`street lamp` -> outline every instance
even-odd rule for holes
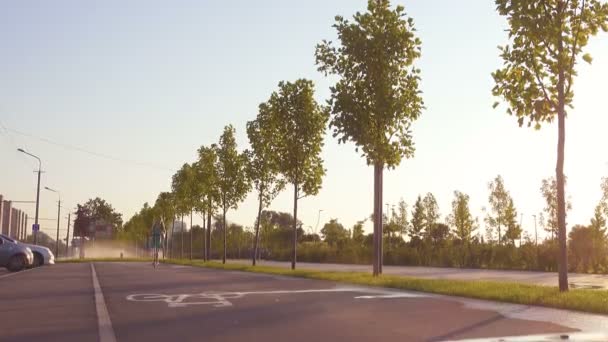
[[[59,248],[59,236],[60,218],[61,198],[60,192],[56,190],[47,187],[44,188],[47,190],[58,194],[58,205],[57,224],[56,239],[55,256],[57,257],[60,255],[58,254]],[[66,243],[68,243],[67,240]]]
[[[20,152],[35,158],[37,159],[39,163],[39,167],[37,173],[38,173],[37,184],[36,208],[35,211],[35,221],[34,225],[35,229],[33,229],[34,237],[34,245],[38,244],[37,243],[37,235],[39,227],[38,221],[39,213],[39,203],[40,189],[41,167],[41,162],[40,158],[28,152],[21,148],[16,149]]]

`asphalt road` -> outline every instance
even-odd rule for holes
[[[406,266],[388,266],[384,265],[383,270],[384,274],[389,274],[422,278],[443,279],[478,280],[505,281],[550,286],[557,286],[558,282],[558,276],[556,272],[523,271],[503,270],[428,267]],[[591,274],[569,273],[569,282],[572,288],[595,288],[608,289],[608,275],[604,274]],[[333,271],[360,272],[371,272],[371,265],[316,263],[298,262],[298,268],[307,269]],[[268,261],[262,260],[259,264],[264,265],[282,267],[290,267],[290,262]],[[250,264],[251,260],[241,260],[230,260],[230,262],[237,263]]]
[[[410,292],[348,286],[331,282],[178,266],[162,265],[155,269],[147,263],[85,263],[81,264],[63,264],[31,270],[0,279],[0,341],[220,341],[363,341],[378,340],[435,341],[519,335],[579,332],[608,332],[608,317],[517,305],[512,305]]]

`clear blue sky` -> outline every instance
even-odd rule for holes
[[[32,200],[35,196],[35,161],[14,151],[21,146],[43,158],[43,185],[60,189],[69,208],[96,195],[107,200],[128,219],[145,201],[153,203],[158,193],[170,189],[170,176],[185,162],[193,162],[198,146],[216,142],[224,125],[231,123],[236,126],[240,148],[247,147],[245,123],[255,117],[258,103],[266,100],[279,81],[305,77],[316,81],[318,101],[328,98],[330,82],[317,72],[314,63],[314,46],[323,39],[336,39],[332,20],[337,13],[348,17],[367,6],[365,0],[254,1],[37,1],[3,2],[0,17],[0,121],[8,130],[0,127],[0,193],[13,200]],[[498,174],[502,174],[520,212],[524,214],[524,229],[533,232],[532,214],[541,211],[543,203],[539,190],[541,180],[555,173],[556,127],[551,124],[539,132],[517,126],[515,119],[506,115],[504,106],[493,109],[491,72],[501,65],[496,47],[506,41],[505,20],[496,14],[492,0],[398,1],[414,19],[423,44],[423,56],[418,64],[422,71],[422,88],[427,109],[413,127],[417,149],[415,157],[385,175],[385,202],[393,204],[403,197],[411,207],[417,195],[432,192],[438,198],[443,217],[449,213],[454,189],[470,194],[472,208],[477,216],[487,201],[487,183]],[[595,58],[592,67],[581,63],[575,87],[575,109],[570,112],[567,129],[566,172],[569,178],[568,193],[574,204],[568,223],[587,223],[600,196],[599,179],[608,174],[606,92],[608,69],[608,35],[593,38],[588,50]],[[372,212],[372,169],[355,153],[353,144],[339,145],[328,134],[323,154],[328,172],[319,196],[302,200],[298,210],[305,225],[316,226],[318,209],[323,209],[320,226],[330,218],[337,218],[348,227]],[[255,220],[255,196],[250,196],[237,211],[229,212],[228,219],[250,227]],[[11,129],[102,154],[146,164],[110,160],[53,145],[15,133]],[[42,192],[41,218],[55,218],[55,194]],[[291,211],[291,193],[288,189],[273,203],[272,210]],[[42,223],[44,231],[52,232],[56,223],[48,221]],[[22,205],[33,216],[33,206]]]

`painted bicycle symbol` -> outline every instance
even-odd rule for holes
[[[239,293],[201,293],[197,294],[181,294],[177,295],[155,294],[135,294],[127,296],[127,300],[131,301],[146,302],[166,302],[168,306],[173,308],[184,307],[191,305],[209,305],[215,307],[225,307],[232,306],[232,303],[227,299],[234,299],[243,297],[243,294]]]
[[[164,294],[133,294],[126,297],[127,300],[137,302],[165,302],[171,308],[177,308],[186,307],[190,305],[208,305],[217,308],[234,306],[229,300],[242,298],[248,295],[288,295],[308,293],[317,293],[346,292],[363,294],[367,292],[367,295],[361,295],[353,297],[357,299],[408,298],[425,296],[424,295],[411,293],[385,291],[377,289],[339,288],[332,288],[328,289],[319,289],[285,290],[254,291],[246,292],[205,292],[194,294],[176,294],[172,295]]]

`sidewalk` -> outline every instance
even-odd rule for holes
[[[480,280],[514,282],[547,286],[557,286],[558,280],[557,273],[551,272],[523,271],[499,270],[447,268],[429,267],[401,266],[383,266],[384,274],[436,279]],[[572,288],[595,288],[608,289],[608,275],[569,273],[569,282]],[[317,270],[351,272],[371,272],[371,265],[337,264],[327,264],[298,262],[297,268]],[[283,262],[262,260],[257,263],[260,265],[280,267],[290,267],[290,262]],[[238,260],[229,260],[230,263],[251,264],[251,260],[240,259]]]

